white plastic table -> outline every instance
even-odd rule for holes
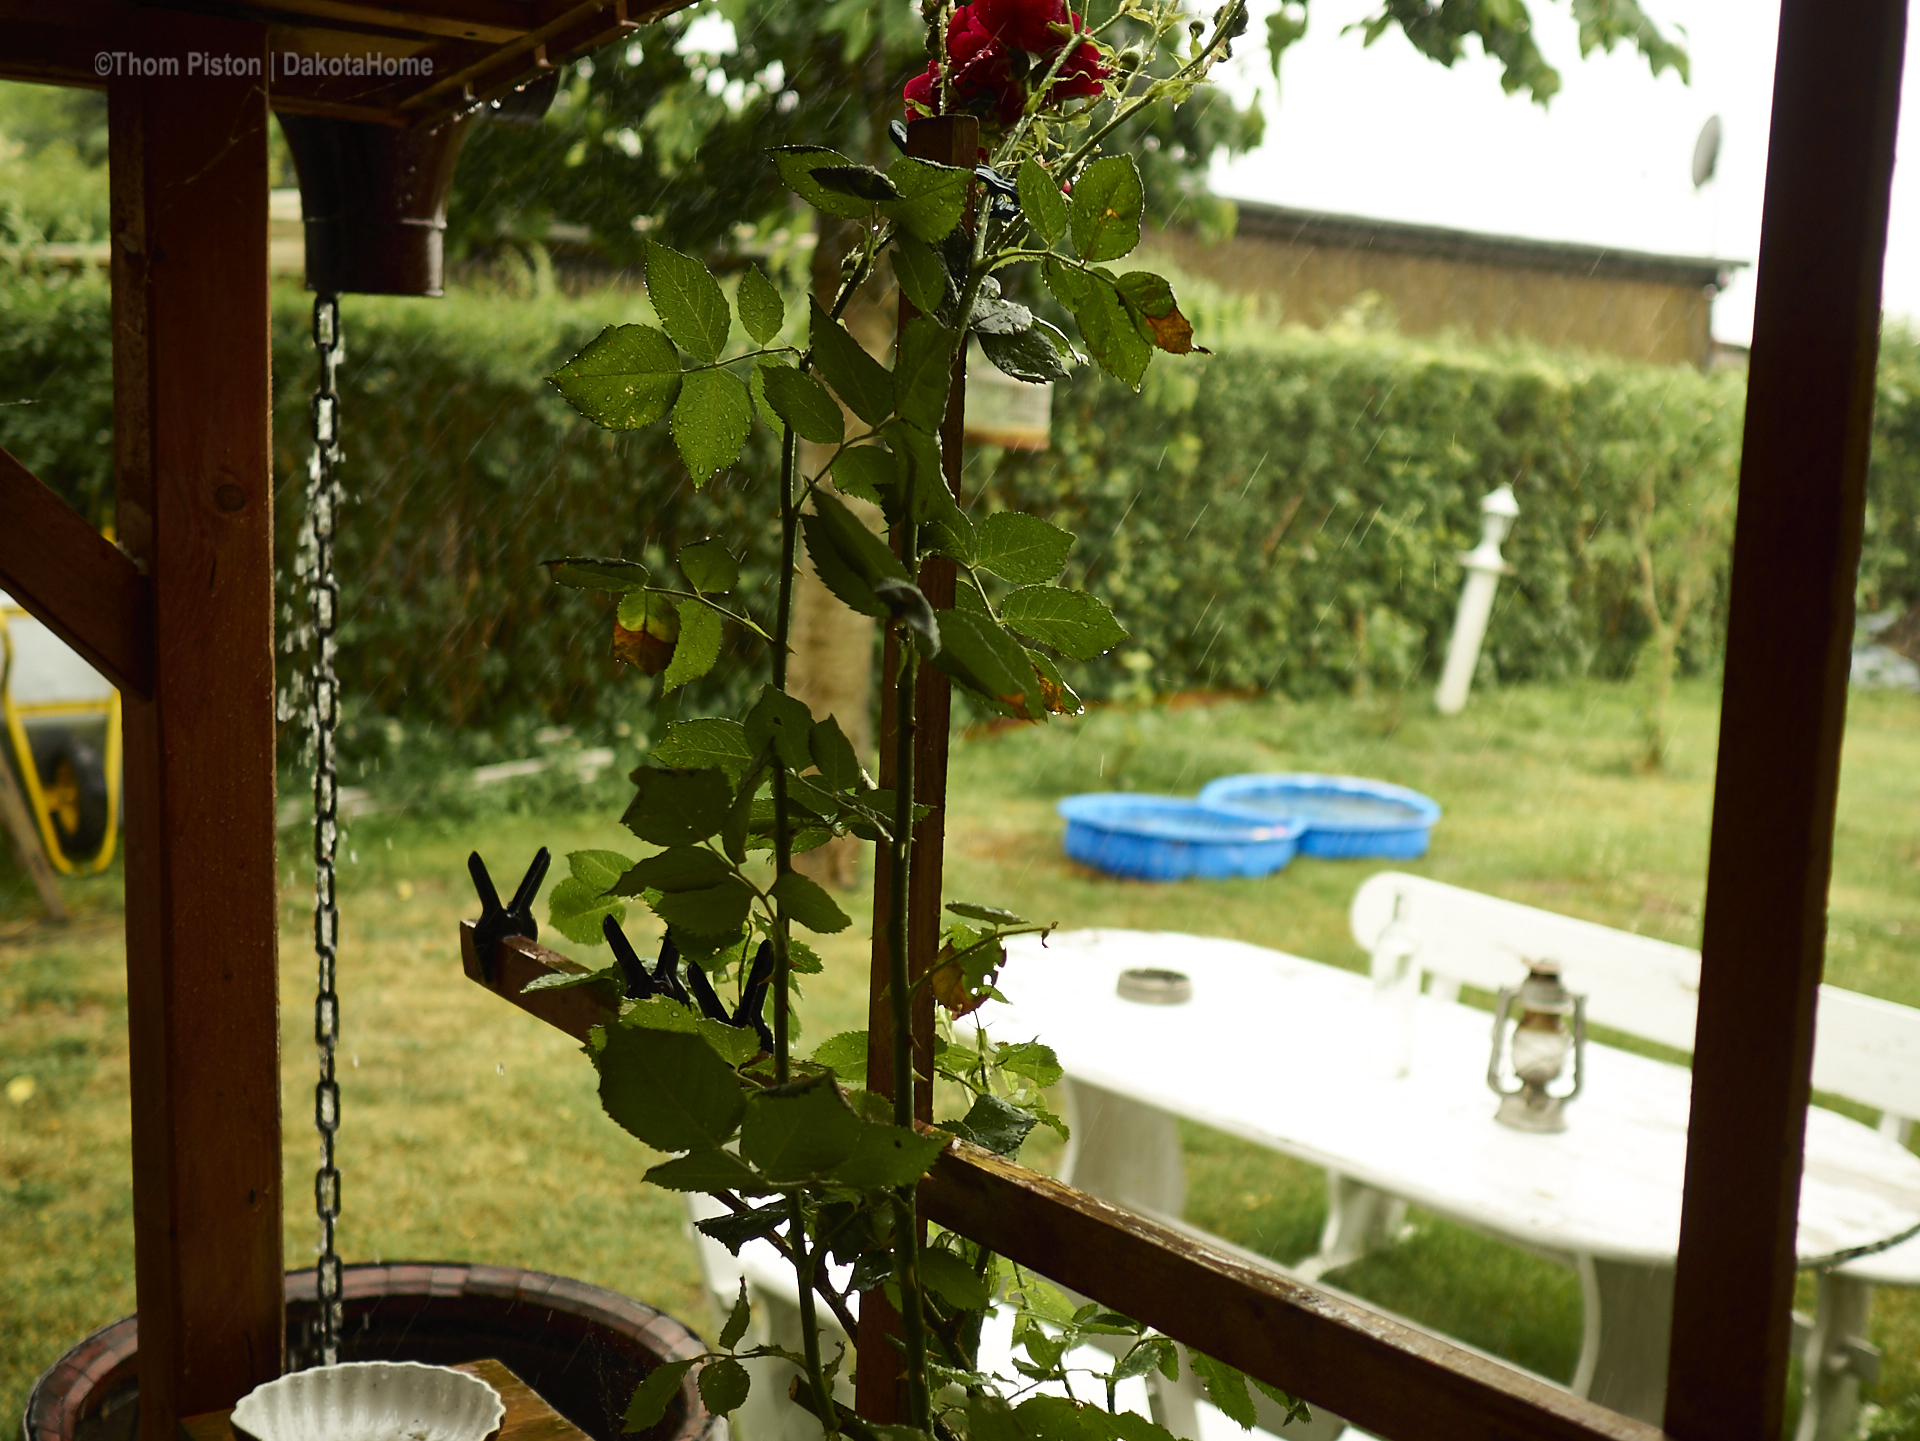
[[[999,985],[1009,1002],[978,1012],[990,1035],[1002,1041],[1040,1038],[1054,1049],[1076,1088],[1080,1126],[1069,1159],[1074,1183],[1123,1204],[1178,1213],[1184,1191],[1176,1117],[1184,1117],[1325,1168],[1358,1194],[1397,1198],[1577,1267],[1586,1299],[1583,1351],[1574,1390],[1629,1414],[1658,1422],[1663,1401],[1690,1093],[1688,1069],[1588,1042],[1585,1087],[1562,1134],[1526,1133],[1495,1122],[1496,1098],[1485,1083],[1491,1031],[1487,1012],[1424,997],[1418,1002],[1411,1070],[1398,1080],[1374,1074],[1370,1038],[1382,1025],[1367,977],[1240,942],[1167,933],[1085,931],[1014,943]],[[1890,1244],[1920,1227],[1920,1159],[1882,1134],[1825,1109],[1810,1109],[1797,1248],[1805,1266]],[[1119,972],[1146,966],[1175,969],[1192,978],[1191,1001],[1153,1006],[1117,997]]]

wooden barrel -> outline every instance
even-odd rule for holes
[[[342,1360],[412,1360],[445,1365],[490,1358],[503,1362],[554,1408],[597,1441],[621,1441],[624,1412],[635,1386],[656,1364],[701,1354],[707,1347],[685,1325],[663,1312],[609,1290],[567,1278],[510,1267],[433,1262],[394,1262],[345,1266]],[[138,1429],[137,1318],[129,1315],[82,1340],[41,1375],[30,1394],[23,1422],[23,1441],[132,1441]],[[295,1369],[313,1362],[309,1333],[317,1307],[315,1271],[290,1272],[286,1280],[288,1366]],[[642,1441],[705,1441],[713,1427],[690,1373],[660,1424],[639,1435]]]

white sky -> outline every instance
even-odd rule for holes
[[[1580,60],[1576,32],[1564,0],[1531,0],[1540,48],[1563,75],[1563,88],[1545,111],[1526,97],[1501,92],[1498,64],[1477,54],[1448,70],[1422,57],[1394,30],[1369,49],[1342,28],[1375,8],[1369,0],[1311,0],[1309,34],[1288,52],[1277,89],[1264,49],[1266,8],[1257,0],[1254,22],[1224,81],[1242,101],[1258,88],[1267,114],[1267,140],[1258,152],[1215,166],[1214,189],[1229,197],[1378,218],[1667,253],[1754,261],[1759,239],[1778,0],[1642,0],[1663,28],[1683,27],[1693,66],[1690,86],[1669,72],[1656,81],[1639,55],[1626,48]],[[1896,168],[1885,287],[1886,311],[1920,318],[1920,162]],[[1716,338],[1743,344],[1750,340],[1754,273],[1750,267],[1716,300]],[[1723,137],[1717,174],[1696,194],[1689,176],[1694,143],[1705,119],[1722,117]],[[1901,124],[1902,150],[1920,156],[1920,125],[1910,104]],[[1919,75],[1920,26],[1908,46],[1908,75]]]

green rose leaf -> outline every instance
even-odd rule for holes
[[[893,504],[900,478],[900,462],[891,452],[877,445],[860,445],[842,452],[831,465],[833,484],[842,494],[863,499],[884,507]]]
[[[742,326],[757,343],[765,345],[775,340],[783,329],[785,318],[785,302],[779,291],[757,265],[750,265],[741,278],[736,297],[736,306]]]
[[[951,902],[944,908],[954,914],[970,919],[979,920],[998,926],[1017,926],[1029,924],[1024,918],[1006,909],[977,903]]]
[[[1138,323],[1145,326],[1155,347],[1172,354],[1207,353],[1204,348],[1193,345],[1193,326],[1180,311],[1170,284],[1160,275],[1135,270],[1121,275],[1116,282],[1116,289]]]
[[[938,1247],[930,1247],[921,1252],[919,1259],[919,1278],[926,1288],[956,1308],[966,1310],[984,1310],[991,1301],[991,1291],[985,1278],[976,1274],[958,1255]]]
[[[778,877],[770,893],[783,907],[787,915],[816,933],[831,934],[844,929],[852,922],[824,889],[809,878],[796,871],[790,871]]]
[[[1188,1357],[1195,1376],[1203,1383],[1209,1399],[1222,1413],[1245,1429],[1252,1429],[1257,1423],[1257,1410],[1246,1385],[1247,1378],[1235,1368],[1189,1348]]]
[[[919,240],[930,243],[940,241],[957,227],[965,211],[968,188],[972,178],[970,170],[911,157],[900,157],[888,168],[887,176],[902,198],[881,205],[883,212]]]
[[[867,779],[856,752],[832,715],[814,724],[810,732],[809,747],[812,759],[819,771],[822,781],[832,790],[841,791],[863,786]]]
[[[744,730],[745,741],[757,757],[771,741],[783,764],[795,771],[803,771],[812,763],[811,736],[814,720],[808,707],[799,698],[765,684],[747,717]]]
[[[603,1108],[621,1126],[645,1144],[667,1152],[720,1150],[734,1135],[748,1106],[734,1070],[697,1034],[616,1025],[605,1028],[605,1044],[597,1054]]]
[[[1051,1048],[1037,1041],[1000,1044],[995,1053],[995,1061],[1003,1070],[1031,1081],[1035,1086],[1043,1090],[1057,1084],[1063,1078],[1064,1070]]]
[[[705,604],[688,598],[679,602],[680,634],[672,657],[662,677],[662,694],[668,694],[685,684],[706,675],[718,660],[723,639],[724,625],[721,617]]]
[[[814,510],[801,518],[809,554],[823,583],[855,611],[878,617],[888,617],[892,611],[873,589],[877,582],[888,579],[909,583],[903,566],[885,542],[868,530],[839,499],[819,489],[813,495]]]
[[[712,836],[724,821],[733,801],[733,788],[724,771],[717,768],[674,769],[657,766],[641,766],[634,774],[637,793],[621,821],[642,839],[663,846],[690,844]]]
[[[1085,703],[1064,679],[1055,661],[1043,653],[1026,647],[1025,653],[1038,678],[1041,703],[1049,713],[1075,717],[1085,711]]]
[[[571,876],[585,884],[597,887],[604,893],[608,891],[633,864],[631,859],[619,853],[603,849],[588,849],[569,853],[568,858]]]
[[[1137,392],[1154,349],[1151,340],[1118,295],[1113,279],[1102,272],[1083,272],[1049,258],[1043,268],[1044,280],[1055,297],[1074,314],[1087,349],[1104,370]]]
[[[577,355],[548,378],[575,410],[602,427],[620,431],[639,429],[658,421],[672,405],[682,384],[680,358],[665,334],[652,327],[631,324],[606,328]]]
[[[650,240],[646,244],[646,275],[648,298],[672,341],[701,361],[718,361],[731,332],[731,315],[720,285],[699,261]]]
[[[611,915],[618,921],[624,919],[626,908],[622,900],[604,895],[605,887],[597,887],[570,876],[556,884],[549,893],[549,920],[551,925],[568,939],[579,944],[604,944],[601,922],[604,916]]]
[[[799,1181],[828,1173],[854,1152],[863,1124],[848,1105],[830,1077],[820,1076],[788,1086],[761,1091],[748,1102],[740,1134],[740,1154],[768,1177],[778,1181]]]
[[[859,345],[838,321],[833,321],[815,300],[811,304],[811,339],[814,363],[840,400],[870,427],[879,424],[892,414],[894,399],[893,379],[886,369]]]
[[[681,546],[676,558],[682,572],[697,591],[716,594],[732,591],[738,583],[740,571],[738,562],[720,538],[708,538]]]
[[[1068,204],[1057,183],[1037,161],[1029,158],[1021,164],[1016,177],[1022,212],[1047,247],[1056,244],[1066,232],[1068,224]]]
[[[693,1358],[660,1364],[650,1371],[635,1389],[623,1422],[623,1431],[627,1433],[643,1432],[650,1429],[662,1420],[683,1379],[696,1362]]]
[[[710,1413],[723,1416],[738,1408],[748,1397],[751,1383],[750,1374],[740,1362],[729,1357],[723,1357],[708,1362],[699,1372],[698,1385],[703,1404]]]
[[[942,1122],[943,1126],[957,1135],[996,1154],[1013,1156],[1037,1123],[1035,1117],[995,1095],[982,1093],[976,1097],[965,1118],[957,1122]]]
[[[752,403],[746,384],[725,370],[715,369],[688,373],[673,409],[670,427],[673,438],[697,487],[737,457],[752,425]]]
[[[841,1081],[864,1084],[868,1055],[868,1034],[864,1030],[839,1033],[820,1044],[810,1058],[813,1064],[829,1068]]]
[[[662,894],[652,902],[653,911],[671,926],[702,936],[717,936],[735,934],[748,916],[753,898],[752,887],[736,876],[728,876],[725,880],[710,887]]]
[[[665,766],[682,769],[719,768],[726,772],[730,781],[736,784],[753,763],[756,754],[748,744],[742,723],[726,718],[709,717],[671,723],[654,753],[656,760]]]
[[[1113,155],[1096,160],[1083,171],[1075,183],[1069,206],[1074,248],[1081,259],[1090,262],[1118,259],[1130,253],[1138,246],[1144,194],[1141,178],[1131,155]]]
[[[635,562],[611,558],[567,557],[541,562],[548,568],[552,582],[575,588],[600,590],[616,594],[622,594],[645,586],[649,577],[648,569]]]
[[[1069,379],[1070,373],[1055,344],[1045,331],[1035,326],[1013,333],[975,332],[982,351],[995,367],[1013,379],[1032,384],[1049,383]]]
[[[730,866],[712,851],[699,846],[683,845],[670,847],[633,865],[617,878],[614,884],[615,894],[637,897],[649,888],[666,894],[706,889],[721,884],[734,874]]]
[[[797,145],[772,148],[768,153],[784,182],[812,207],[833,215],[850,219],[864,219],[871,213],[871,204],[852,196],[827,189],[813,175],[813,169],[850,166],[852,162],[839,152],[822,147]]]
[[[1018,585],[1043,584],[1060,575],[1075,540],[1073,534],[1038,517],[1016,511],[1000,511],[987,516],[978,523],[974,566]]]
[[[893,1189],[915,1183],[929,1169],[947,1144],[944,1137],[923,1135],[910,1128],[870,1122],[864,1125],[852,1155],[835,1167],[831,1179],[859,1189]],[[853,1038],[858,1044],[857,1078],[864,1079],[866,1059],[866,1032],[856,1032],[837,1037],[815,1053],[815,1062],[825,1064],[820,1057],[829,1046]],[[832,1069],[843,1079],[849,1079],[848,1072],[835,1062]]]
[[[897,234],[891,250],[894,272],[902,292],[923,315],[935,315],[947,305],[950,295],[948,275],[942,258],[927,244],[908,234]]]
[[[839,406],[820,382],[797,370],[782,366],[763,367],[762,376],[768,403],[789,427],[802,437],[820,444],[837,445],[844,439],[844,419]]]
[[[827,191],[874,203],[897,200],[901,193],[885,174],[870,166],[853,164],[814,167],[810,172],[811,178]]]
[[[1045,713],[1034,701],[1035,678],[1021,647],[987,616],[957,609],[938,613],[941,647],[932,664],[1004,712],[1022,719],[1037,719]]]
[[[751,1319],[751,1307],[744,1278],[740,1282],[737,1296],[728,1317],[719,1334],[719,1344],[722,1349],[731,1350],[736,1347],[745,1334]]]
[[[1048,585],[1032,585],[1012,591],[1001,604],[1002,618],[1009,627],[1079,660],[1092,660],[1127,638],[1128,632],[1117,622],[1104,602],[1087,592],[1069,590]]]
[[[927,316],[919,316],[907,323],[900,337],[894,375],[896,412],[905,420],[926,433],[937,432],[944,417],[952,385],[953,360],[958,335]]]
[[[623,1016],[622,1024],[630,1028],[676,1032],[698,1036],[731,1065],[740,1065],[753,1058],[760,1051],[757,1036],[750,1030],[711,1020],[691,1007],[662,996],[654,996],[634,1004]],[[687,947],[682,946],[683,956],[692,959]]]
[[[705,1192],[734,1191],[746,1194],[765,1194],[768,1190],[766,1183],[735,1155],[725,1150],[698,1150],[657,1165],[645,1172],[643,1180],[666,1189],[685,1192]]]

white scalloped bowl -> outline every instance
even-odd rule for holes
[[[353,1362],[292,1373],[256,1388],[241,1400],[230,1416],[235,1432],[258,1441],[483,1441],[499,1429],[505,1409],[497,1390],[481,1378],[449,1368],[410,1362]]]

